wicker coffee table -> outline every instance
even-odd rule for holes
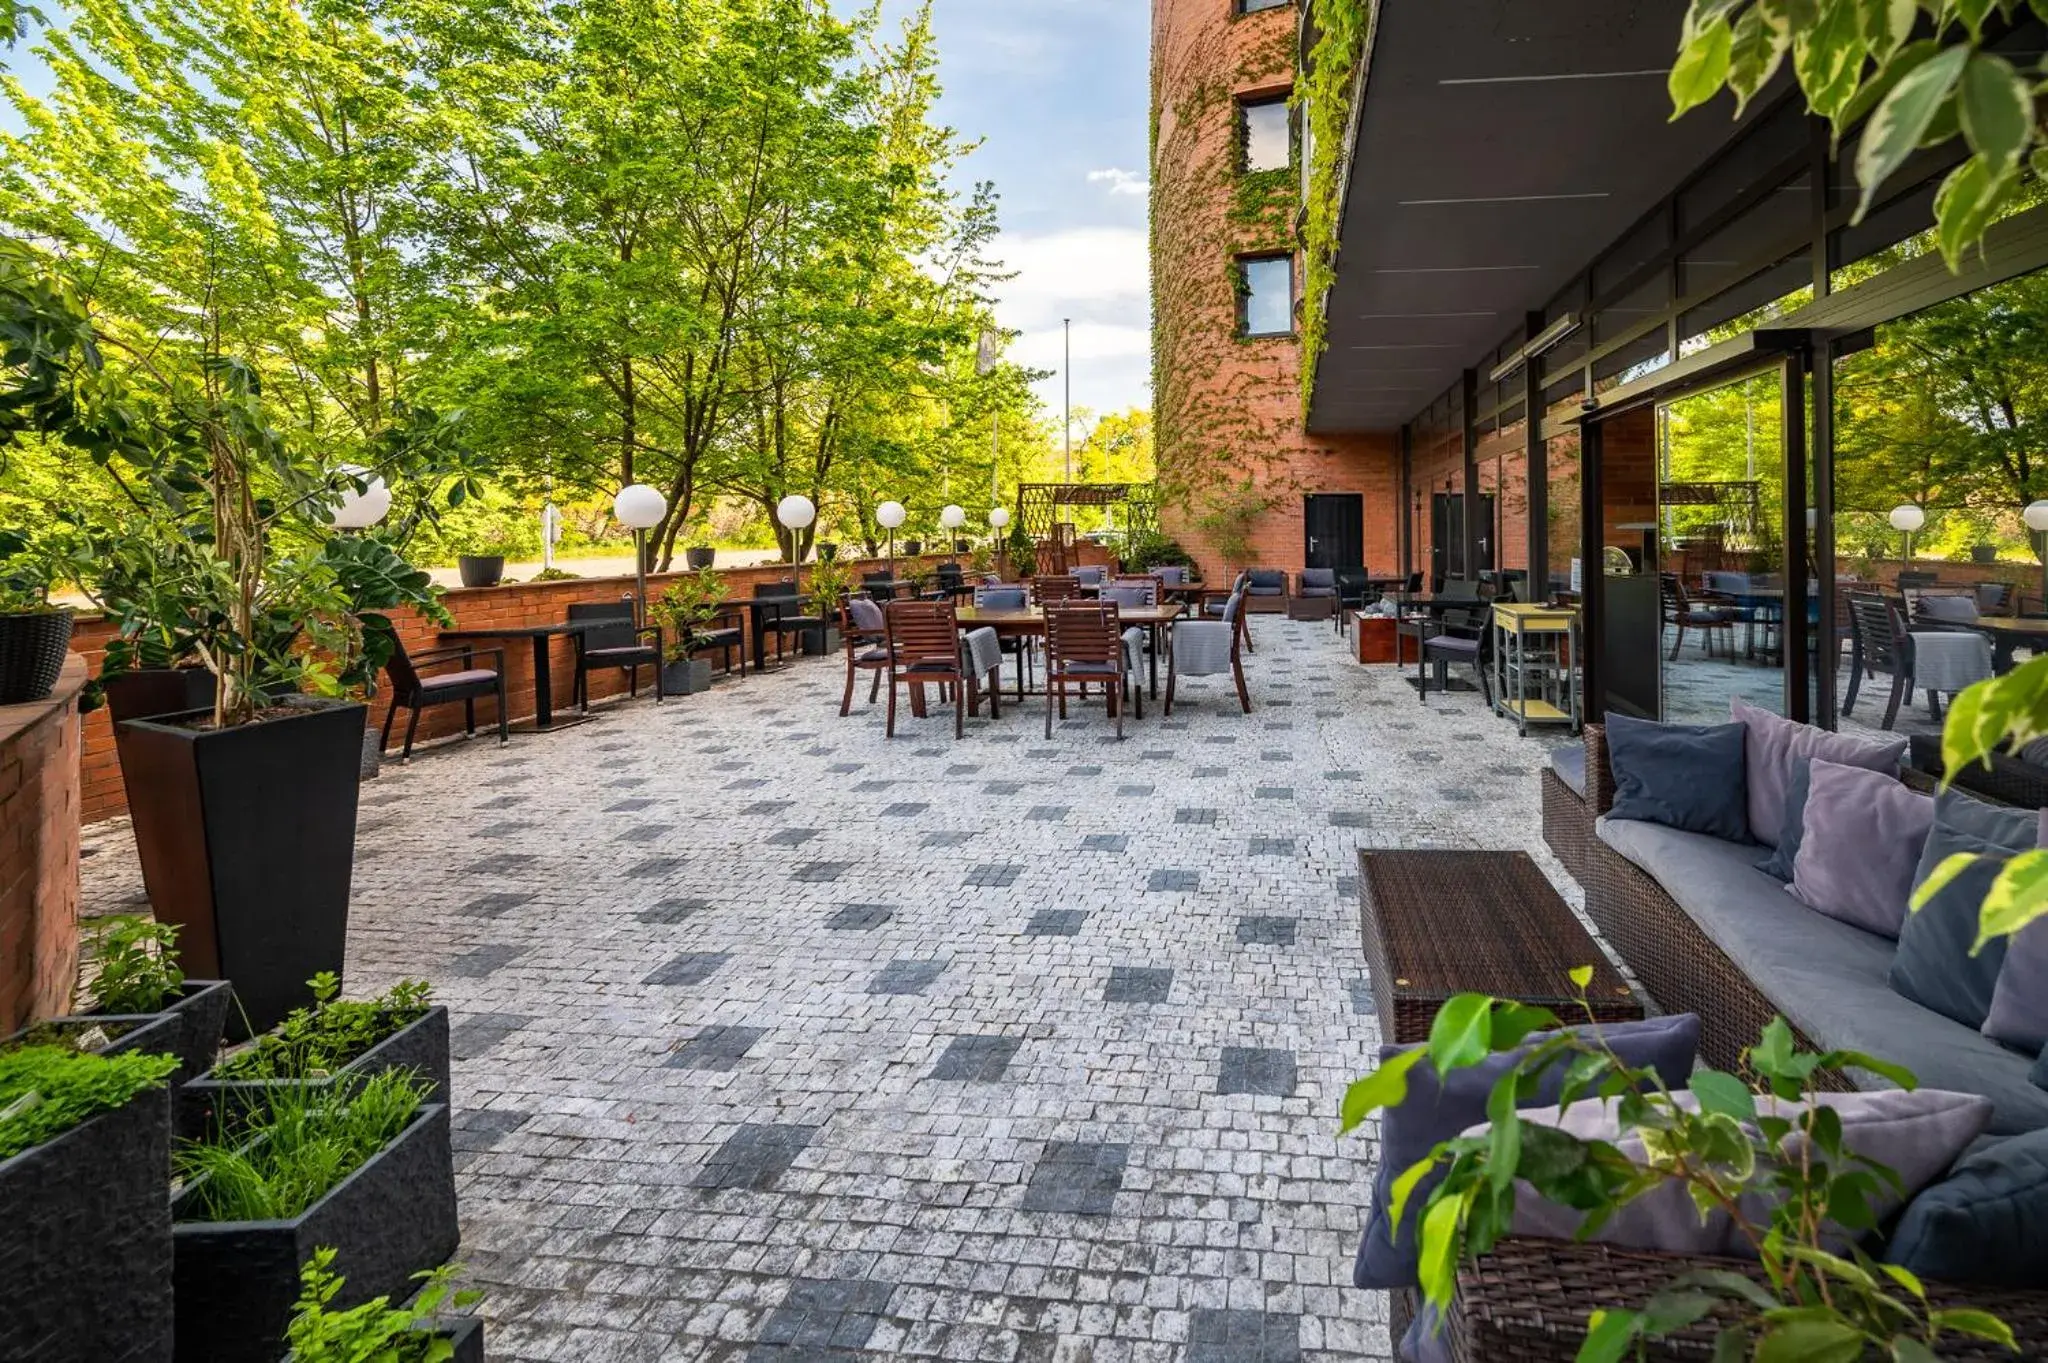
[[[1551,1008],[1568,1023],[1584,1020],[1569,975],[1574,968],[1591,964],[1596,970],[1588,992],[1597,1021],[1609,1022],[1641,1019],[1643,1007],[1536,864],[1525,853],[1488,851],[1360,851],[1360,890],[1363,945],[1384,1040],[1397,1045],[1425,1041],[1441,1004],[1459,993],[1476,992]]]

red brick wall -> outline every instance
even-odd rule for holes
[[[1364,494],[1366,564],[1377,573],[1397,567],[1400,517],[1397,441],[1393,433],[1316,437],[1301,430],[1300,345],[1293,336],[1240,339],[1233,262],[1238,254],[1292,249],[1292,190],[1276,212],[1247,214],[1238,200],[1236,96],[1287,91],[1292,85],[1297,9],[1287,6],[1238,17],[1233,0],[1155,0],[1153,11],[1153,103],[1157,126],[1153,156],[1154,403],[1164,531],[1180,540],[1211,578],[1249,564],[1232,563],[1200,524],[1220,488],[1250,477],[1269,505],[1249,533],[1252,563],[1296,571],[1305,563],[1304,497],[1316,493]]]
[[[613,601],[632,594],[635,581],[628,576],[449,590],[444,601],[461,629],[510,628],[565,620],[570,603]],[[80,807],[84,821],[93,822],[125,813],[126,803],[110,719],[103,708],[86,717],[84,724]],[[525,639],[504,640],[509,709],[514,720],[533,716],[535,708],[532,643]],[[777,564],[750,568],[719,569],[735,602],[750,597],[755,585],[788,578],[791,568]],[[550,653],[555,708],[567,708],[573,687],[573,643],[566,637],[553,640]],[[82,621],[73,637],[73,648],[96,677],[112,628],[101,620]],[[406,611],[397,617],[407,652],[417,653],[439,648],[439,628]],[[461,708],[450,706],[424,711],[419,726],[420,742],[461,732]],[[622,670],[592,673],[590,687],[592,701],[627,691],[628,678]],[[1092,543],[1083,542],[1078,557],[1083,564],[1108,564],[1110,556]],[[371,703],[370,724],[381,727],[390,703],[384,687]],[[855,575],[887,569],[885,560],[860,560],[849,563]],[[478,702],[478,727],[496,723],[491,701]],[[649,593],[656,595],[677,578],[674,574],[649,577]],[[401,742],[407,715],[401,714],[394,726],[393,743]],[[952,560],[949,556],[927,555],[922,561],[929,565]],[[474,645],[480,649],[500,646],[487,641]],[[652,679],[643,671],[643,690]],[[911,560],[898,559],[899,570]]]
[[[82,661],[69,660],[55,692],[46,701],[0,708],[0,1033],[11,1031],[29,1020],[68,1011],[77,968],[78,938],[80,793],[80,730],[76,704],[87,673]]]

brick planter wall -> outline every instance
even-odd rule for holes
[[[43,701],[0,708],[0,1033],[10,1032],[31,1019],[68,1011],[78,958],[79,849],[81,748],[77,701],[88,674],[83,659],[68,660],[53,695]]]
[[[444,601],[461,629],[510,628],[563,621],[570,603],[617,601],[632,594],[635,582],[631,575],[448,590]],[[86,717],[83,730],[80,810],[86,823],[124,814],[126,803],[110,720],[103,708]],[[504,641],[510,716],[515,720],[531,717],[536,710],[531,643],[524,638]],[[750,597],[756,585],[787,579],[793,570],[786,564],[714,570],[726,580],[734,603]],[[550,653],[555,709],[567,709],[574,681],[574,643],[566,637],[553,640]],[[102,620],[81,620],[74,634],[72,648],[96,677],[112,627]],[[396,615],[405,648],[415,654],[439,648],[440,629],[408,611]],[[446,706],[424,712],[419,727],[420,743],[462,732],[461,706]],[[592,673],[589,688],[593,702],[628,690],[623,670]],[[369,722],[380,729],[390,704],[382,686],[371,703]],[[1109,555],[1092,544],[1083,543],[1078,557],[1083,564],[1108,564]],[[854,575],[887,570],[887,560],[848,560]],[[477,704],[479,732],[496,725],[491,700]],[[650,575],[649,594],[656,597],[681,574]],[[925,555],[921,561],[930,566],[957,560],[951,555]],[[402,713],[394,726],[394,745],[401,740],[406,717]],[[642,670],[643,694],[652,689],[651,673]],[[493,642],[479,642],[477,648],[499,647]],[[898,559],[899,571],[912,560]],[[686,697],[668,703],[688,704]]]

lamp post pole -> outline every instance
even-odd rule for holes
[[[1063,430],[1065,455],[1064,466],[1066,483],[1072,484],[1073,478],[1072,438],[1071,422],[1071,318],[1063,319],[1064,355],[1063,362],[1064,384]]]

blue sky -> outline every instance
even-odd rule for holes
[[[934,0],[944,96],[939,115],[966,136],[983,142],[959,171],[963,180],[994,180],[1001,197],[1002,235],[994,251],[1018,276],[1001,287],[1003,326],[1023,332],[1012,357],[1039,369],[1060,368],[1062,317],[1073,318],[1073,402],[1100,412],[1150,404],[1150,312],[1147,253],[1147,187],[1150,13],[1148,0]],[[1063,385],[1057,375],[1039,387],[1056,420]],[[885,0],[891,21],[914,8],[914,0]]]

